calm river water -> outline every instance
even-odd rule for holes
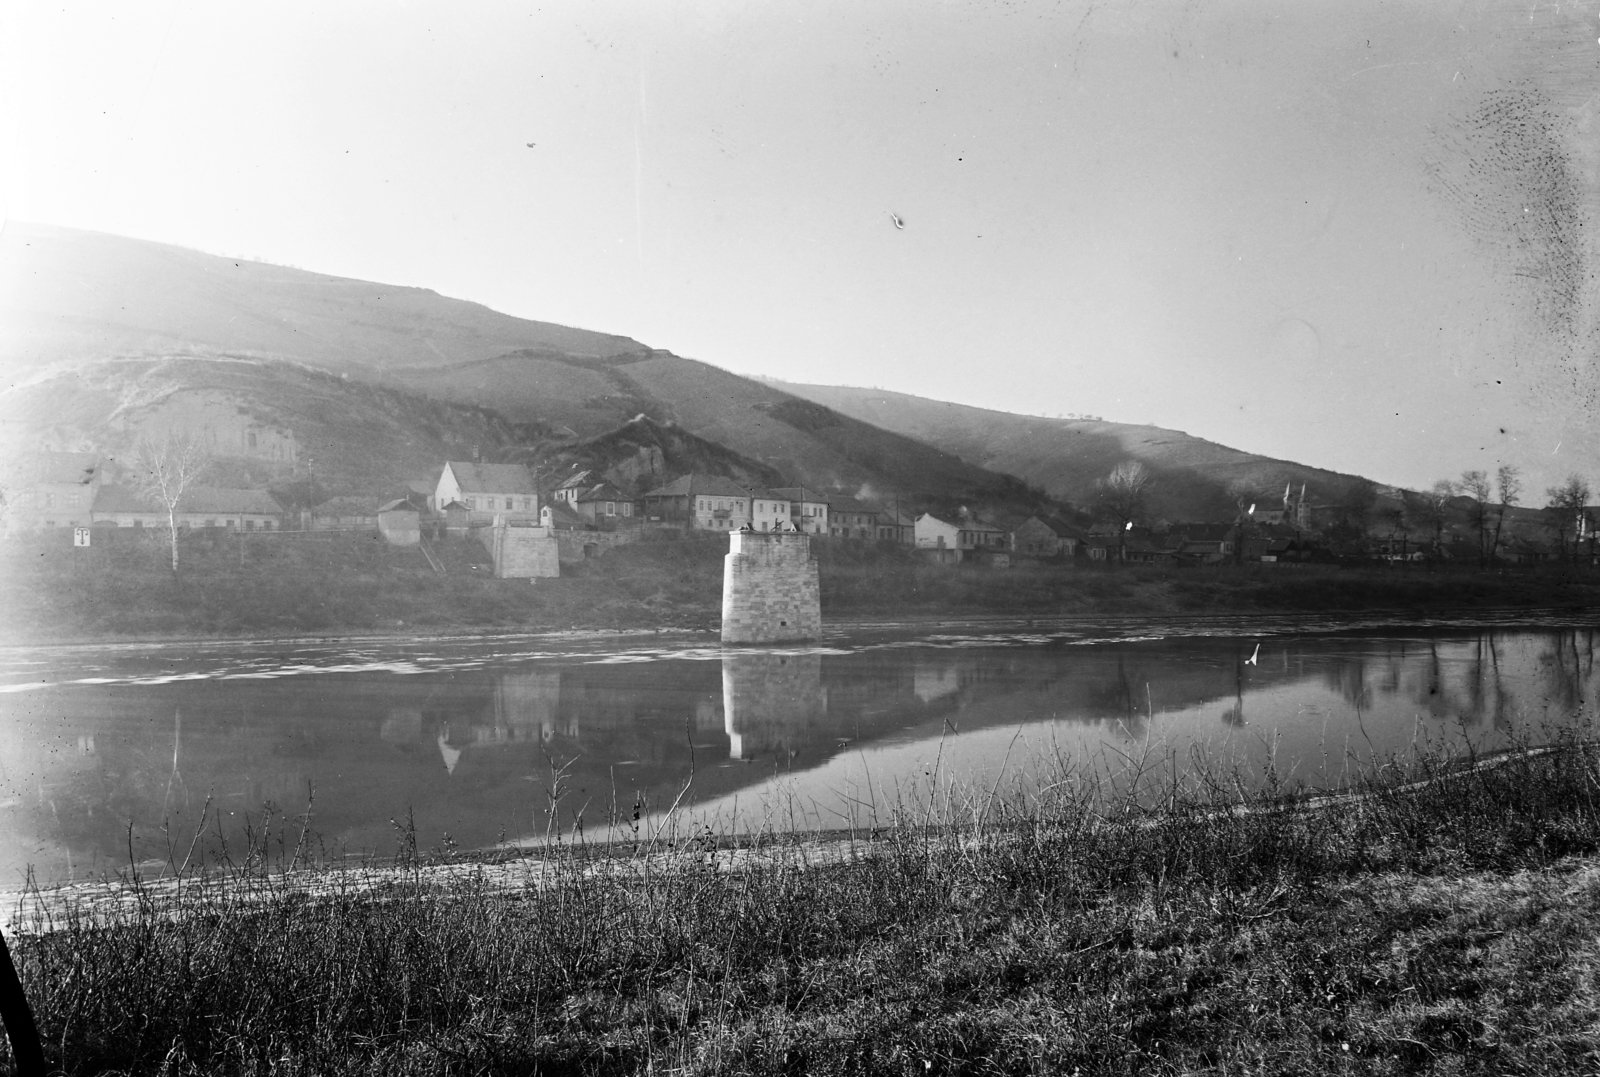
[[[719,828],[842,827],[888,820],[897,804],[922,803],[935,777],[980,789],[1061,767],[1115,769],[1129,759],[1206,759],[1257,774],[1269,763],[1292,781],[1335,787],[1365,761],[1425,744],[1473,744],[1489,751],[1518,735],[1536,740],[1600,706],[1593,628],[1549,618],[1542,623],[1416,627],[1211,621],[1091,626],[1063,623],[853,627],[806,648],[724,649],[702,637],[517,638],[18,649],[0,652],[0,889],[19,885],[29,864],[44,883],[117,870],[133,860],[166,861],[169,838],[180,861],[209,800],[209,846],[260,823],[266,805],[296,817],[314,789],[311,826],[328,852],[392,854],[408,817],[420,846],[473,848],[545,833],[553,788],[563,830],[579,815],[593,834],[612,812],[659,811],[677,800]]]

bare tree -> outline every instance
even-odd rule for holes
[[[1547,488],[1547,505],[1545,510],[1547,525],[1555,534],[1562,553],[1576,560],[1578,544],[1586,528],[1588,504],[1591,492],[1586,480],[1576,473],[1572,473],[1561,486]],[[1569,555],[1567,537],[1570,533],[1574,537]]]
[[[1458,485],[1460,493],[1471,498],[1474,502],[1470,508],[1470,519],[1477,533],[1480,566],[1487,565],[1490,557],[1490,508],[1491,486],[1486,472],[1479,470],[1468,470],[1463,472]]]
[[[1504,524],[1510,508],[1514,506],[1522,491],[1521,469],[1511,465],[1501,465],[1497,471],[1498,505],[1490,553],[1491,561],[1495,560],[1498,556]]]
[[[1377,486],[1367,479],[1358,479],[1347,487],[1334,507],[1336,518],[1326,530],[1330,537],[1364,550],[1369,538],[1369,530],[1372,524],[1378,497]]]
[[[1142,463],[1135,461],[1124,461],[1116,466],[1107,477],[1098,481],[1096,502],[1098,515],[1116,525],[1118,537],[1118,561],[1125,560],[1126,533],[1134,523],[1143,518],[1145,511],[1145,497],[1152,480],[1148,471]]]
[[[173,576],[177,577],[179,570],[179,531],[176,518],[180,501],[186,491],[192,489],[210,466],[211,454],[198,440],[184,433],[170,432],[161,439],[141,438],[137,447],[137,457],[140,473],[133,486],[139,494],[159,502],[166,514]]]
[[[1226,492],[1235,504],[1236,512],[1234,527],[1234,560],[1236,564],[1242,564],[1244,559],[1246,540],[1255,535],[1254,511],[1258,500],[1255,486],[1245,480],[1236,479],[1228,484]]]
[[[1403,498],[1401,503],[1379,511],[1379,519],[1389,524],[1389,548],[1392,556],[1395,534],[1401,535],[1401,544],[1400,563],[1405,564],[1408,558],[1409,520],[1407,507]]]
[[[1449,480],[1439,480],[1428,490],[1418,494],[1418,506],[1414,515],[1420,523],[1432,529],[1434,533],[1433,546],[1433,556],[1437,559],[1442,549],[1442,533],[1448,517],[1449,502],[1456,494],[1456,484]]]

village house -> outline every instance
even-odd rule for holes
[[[753,498],[750,492],[725,477],[689,474],[646,493],[643,498],[645,515],[649,523],[686,529],[726,531],[737,530],[750,524]]]
[[[786,498],[781,497],[771,490],[758,489],[753,491],[752,528],[758,531],[770,531],[789,530],[791,526],[791,502]]]
[[[923,512],[915,521],[915,540],[918,551],[953,551],[949,555],[942,552],[932,558],[940,563],[954,563],[968,561],[1001,567],[1008,566],[1012,535],[1003,529],[964,515],[953,523]],[[1003,558],[994,555],[1005,553]]]
[[[824,495],[804,487],[776,488],[770,491],[778,497],[789,500],[791,504],[791,527],[809,534],[822,535],[829,534],[828,500]]]
[[[420,513],[409,499],[401,498],[386,503],[379,508],[377,514],[377,526],[380,533],[389,544],[404,546],[419,544],[421,537]]]
[[[636,522],[634,500],[628,495],[611,483],[599,483],[574,494],[567,490],[569,496],[563,500],[581,517],[597,527],[608,530],[623,526],[631,526]]]
[[[923,513],[914,520],[914,538],[916,547],[920,550],[937,549],[959,550],[960,546],[960,529],[957,525],[938,518],[929,513]]]
[[[979,520],[975,517],[967,516],[959,521],[958,545],[963,550],[984,549],[996,549],[1009,551],[1011,547],[1011,534],[1003,528]]]
[[[898,545],[915,546],[915,514],[895,508],[877,511],[875,526],[875,537],[881,542],[891,542]]]
[[[588,470],[579,470],[560,482],[552,494],[552,499],[574,505],[578,496],[596,483],[590,478],[592,472]]]
[[[870,539],[875,537],[877,511],[871,506],[852,498],[834,495],[828,499],[828,518],[829,535],[847,538]]]
[[[541,507],[540,526],[555,530],[578,531],[590,529],[591,523],[564,500],[552,500]]]
[[[174,515],[179,528],[223,528],[247,531],[282,529],[283,510],[265,490],[195,487],[183,492],[176,503]],[[166,508],[157,500],[119,485],[109,484],[99,487],[92,509],[93,522],[98,525],[125,528],[167,527],[169,522]]]
[[[1082,545],[1090,561],[1103,562],[1152,563],[1168,562],[1174,560],[1174,552],[1159,541],[1149,528],[1133,527],[1121,532],[1098,530],[1089,534]]]
[[[1082,532],[1053,515],[1036,515],[1029,518],[1016,528],[1014,535],[1015,552],[1020,555],[1040,558],[1075,557],[1083,537]]]
[[[435,512],[442,513],[454,502],[466,508],[471,523],[489,523],[497,516],[509,519],[537,520],[538,516],[538,500],[533,478],[526,467],[515,464],[491,464],[451,461],[444,464],[432,497],[431,506]]]
[[[7,526],[23,528],[85,526],[91,523],[93,504],[105,476],[97,454],[73,452],[41,452],[33,462],[28,481],[8,508]]]
[[[1233,559],[1237,548],[1238,529],[1234,524],[1214,523],[1187,523],[1174,526],[1169,530],[1166,544],[1180,561],[1192,564],[1217,564]]]

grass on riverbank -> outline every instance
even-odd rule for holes
[[[1441,755],[1377,772],[1359,797],[1304,811],[1273,790],[1244,796],[1222,779],[1173,789],[1153,811],[1066,772],[1040,797],[976,789],[904,812],[869,859],[804,870],[790,859],[725,875],[693,867],[704,845],[691,841],[679,871],[593,874],[588,857],[557,848],[546,887],[506,894],[469,871],[444,893],[396,876],[387,887],[309,899],[259,873],[262,851],[207,890],[199,908],[174,918],[153,895],[106,919],[70,918],[13,945],[53,1064],[70,1073],[384,1074],[611,1073],[1592,1073],[1600,1059],[1600,864],[1600,755],[1594,745],[1568,739],[1549,752],[1516,754],[1494,766],[1465,768]]]
[[[724,536],[664,533],[589,561],[562,566],[562,578],[529,582],[492,579],[487,552],[475,540],[455,539],[439,545],[448,572],[436,575],[417,548],[393,548],[366,533],[194,533],[184,537],[182,576],[176,584],[154,535],[114,530],[87,550],[71,548],[63,534],[18,536],[0,544],[0,634],[19,641],[205,635],[292,635],[354,632],[686,628],[715,630],[720,616]],[[1402,611],[1423,614],[1497,607],[1591,607],[1600,603],[1600,576],[1557,566],[1491,573],[1470,569],[1303,566],[1223,566],[1199,569],[1020,562],[1010,569],[932,566],[905,549],[841,540],[817,541],[824,618],[942,615],[1105,615],[1258,612]]]

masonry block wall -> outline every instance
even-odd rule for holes
[[[584,561],[589,551],[585,548],[592,548],[594,555],[598,556],[618,546],[638,541],[643,533],[638,527],[610,532],[555,530],[560,560],[564,562]]]
[[[492,554],[497,578],[559,578],[559,558],[557,541],[546,527],[516,527],[501,525],[476,529],[480,539]]]
[[[722,640],[726,643],[761,643],[816,639],[821,635],[820,598],[817,562],[810,556],[808,536],[803,533],[736,531],[730,533],[730,549],[725,559],[722,622]]]

